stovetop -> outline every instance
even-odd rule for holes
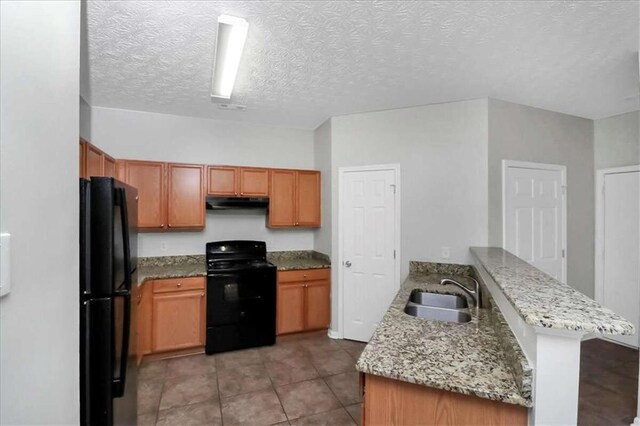
[[[207,272],[234,271],[251,269],[276,267],[274,265],[264,259],[240,259],[236,260],[222,259],[207,259]]]

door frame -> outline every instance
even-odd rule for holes
[[[540,170],[557,171],[561,172],[562,200],[562,224],[563,228],[562,233],[562,250],[564,250],[562,261],[562,279],[560,281],[567,284],[567,263],[568,258],[567,235],[567,196],[568,192],[567,183],[567,173],[565,165],[530,162],[510,160],[502,160],[502,248],[506,249],[507,234],[506,223],[507,204],[506,181],[506,173],[508,168],[518,168]]]
[[[596,170],[595,203],[596,201],[595,216],[595,285],[594,292],[595,300],[602,305],[604,301],[604,209],[604,182],[606,174],[615,174],[640,172],[640,165],[619,167]]]
[[[338,167],[338,189],[339,193],[338,202],[338,264],[339,268],[338,275],[338,295],[339,293],[338,305],[339,337],[343,339],[345,322],[344,317],[345,300],[344,291],[344,229],[345,223],[344,212],[341,208],[344,204],[345,191],[343,187],[347,173],[374,171],[393,171],[395,175],[395,228],[396,232],[394,242],[396,253],[394,270],[394,286],[397,292],[400,287],[400,275],[401,253],[400,246],[401,222],[400,218],[401,208],[401,193],[400,164],[394,163],[395,164],[372,165],[348,167]]]

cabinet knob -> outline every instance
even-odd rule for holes
[[[170,228],[173,226],[170,224],[168,224],[168,227]]]
[[[163,222],[160,226],[162,228],[166,227],[165,226]]]
[[[241,192],[240,195],[244,195],[245,194]]]
[[[181,287],[182,285],[179,281],[177,284],[177,287]]]
[[[306,278],[307,278],[307,274],[304,274],[303,277]]]
[[[204,293],[201,293],[201,297],[204,297]]]
[[[135,199],[137,202],[139,200],[139,196],[136,196]]]

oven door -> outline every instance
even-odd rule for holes
[[[217,273],[208,276],[207,287],[207,332],[206,353],[212,353],[271,344],[275,343],[276,307],[276,268],[261,268],[256,269],[225,273]]]

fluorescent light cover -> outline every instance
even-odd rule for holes
[[[218,26],[212,83],[211,96],[215,98],[230,99],[233,88],[236,78],[242,53],[246,39],[248,28],[248,24],[245,19],[224,15],[218,16]]]

